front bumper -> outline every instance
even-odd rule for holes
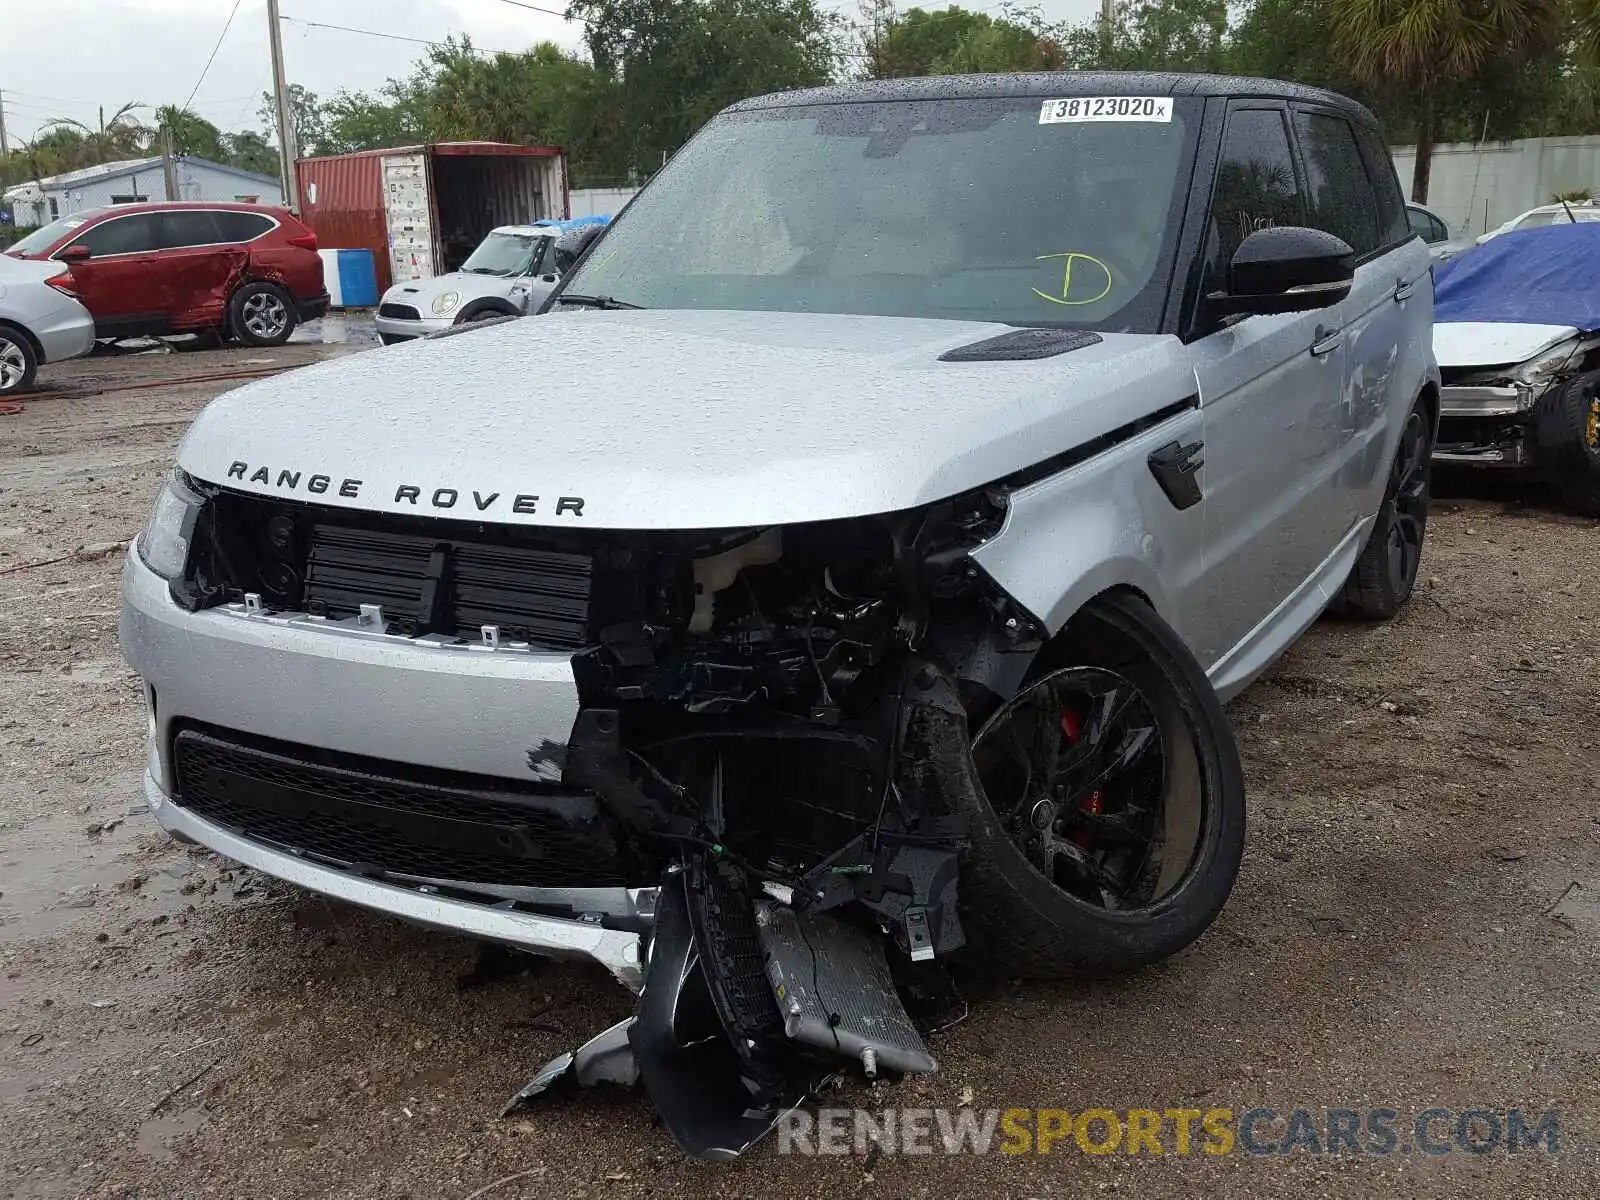
[[[494,940],[553,957],[593,957],[629,986],[637,986],[639,933],[650,924],[645,890],[620,887],[516,888],[514,896],[449,883],[450,899],[433,884],[374,879],[246,837],[183,807],[173,749],[177,729],[193,722],[326,751],[434,770],[529,782],[531,749],[568,741],[579,709],[576,683],[567,656],[362,631],[357,624],[282,614],[253,614],[238,605],[191,613],[172,602],[166,582],[147,568],[134,550],[124,567],[121,639],[124,656],[146,681],[151,711],[146,791],[159,824],[171,832],[285,881],[415,922]]]
[[[408,319],[379,316],[375,316],[375,326],[378,333],[391,338],[411,339],[424,337],[450,328],[454,322],[454,314],[441,317],[426,317],[418,319]]]
[[[641,930],[610,928],[593,919],[569,919],[450,898],[421,887],[407,887],[353,875],[249,840],[181,808],[148,773],[143,784],[152,814],[159,825],[179,840],[202,845],[240,864],[317,893],[425,926],[470,935],[560,959],[594,959],[635,993],[642,982]],[[637,891],[630,894],[639,922],[647,922],[653,910],[654,893]]]

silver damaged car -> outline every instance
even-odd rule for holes
[[[1270,81],[1177,75],[1042,74],[895,81],[761,97],[725,110],[684,147],[609,228],[563,235],[574,263],[534,324],[512,321],[318,365],[221,396],[195,421],[126,571],[122,646],[149,686],[149,803],[160,826],[282,880],[385,913],[556,957],[596,959],[639,996],[633,1016],[537,1073],[519,1101],[558,1081],[642,1083],[684,1149],[709,1158],[738,1154],[830,1073],[900,1075],[936,1069],[927,1036],[961,1013],[960,981],[976,973],[1069,978],[1136,968],[1180,951],[1214,921],[1238,873],[1246,821],[1242,772],[1223,707],[1326,610],[1387,618],[1409,598],[1423,549],[1438,405],[1429,266],[1371,114],[1341,96]]]

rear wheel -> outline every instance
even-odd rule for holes
[[[1033,977],[1056,978],[1112,973],[1157,961],[1182,949],[1208,927],[1224,905],[1240,867],[1245,827],[1244,781],[1230,727],[1210,683],[1183,643],[1145,603],[1131,596],[1113,595],[1097,599],[1078,614],[1020,691],[980,724],[971,748],[985,804],[970,816],[961,898],[975,965]]]
[[[240,287],[234,294],[229,303],[230,326],[234,334],[247,345],[261,347],[279,346],[288,339],[296,324],[294,307],[288,296],[275,285],[263,282],[252,282]]]
[[[31,387],[37,374],[38,364],[37,356],[29,339],[19,331],[11,327],[0,326],[0,397],[19,393]]]
[[[1435,428],[1427,402],[1419,398],[1408,416],[1393,460],[1384,496],[1372,532],[1332,609],[1346,615],[1384,620],[1395,615],[1411,596],[1419,568],[1426,534]]]
[[[1565,503],[1583,515],[1600,517],[1600,372],[1578,377],[1542,398],[1536,411],[1534,432],[1539,462],[1560,491]]]

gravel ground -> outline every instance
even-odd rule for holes
[[[1600,1192],[1595,964],[1600,942],[1598,529],[1523,491],[1441,501],[1430,529],[1422,593],[1387,627],[1324,622],[1231,708],[1249,776],[1252,822],[1242,876],[1221,921],[1185,954],[1136,976],[1086,986],[1005,985],[976,998],[970,1018],[935,1042],[943,1070],[931,1080],[839,1094],[837,1105],[1104,1108],[1395,1108],[1402,1131],[1427,1107],[1560,1110],[1560,1153],[1188,1154],[1084,1155],[1068,1139],[1048,1155],[780,1157],[771,1145],[731,1166],[685,1162],[636,1095],[589,1094],[497,1120],[498,1107],[542,1062],[627,1013],[629,997],[597,970],[550,966],[475,984],[475,946],[294,893],[157,835],[138,809],[143,750],[140,697],[116,647],[119,549],[139,526],[186,421],[228,382],[181,383],[186,376],[298,364],[354,347],[305,344],[276,350],[97,359],[52,369],[49,390],[0,427],[0,1039],[0,1195],[26,1197],[905,1196],[1592,1196]],[[74,393],[165,380],[157,388]]]

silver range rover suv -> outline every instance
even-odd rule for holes
[[[1217,77],[1045,74],[895,81],[761,97],[724,111],[685,146],[609,228],[565,234],[566,274],[542,313],[318,365],[225,394],[195,420],[126,572],[122,646],[149,686],[149,804],[165,829],[291,883],[400,917],[549,955],[596,958],[640,995],[635,1016],[539,1075],[642,1080],[687,1150],[735,1154],[828,1071],[932,1071],[924,1035],[954,1003],[951,980],[973,970],[1064,977],[1132,968],[1173,954],[1203,932],[1224,904],[1240,863],[1246,809],[1240,764],[1222,707],[1328,608],[1385,618],[1409,598],[1423,545],[1438,399],[1429,268],[1372,115],[1341,96],[1275,82]]]

